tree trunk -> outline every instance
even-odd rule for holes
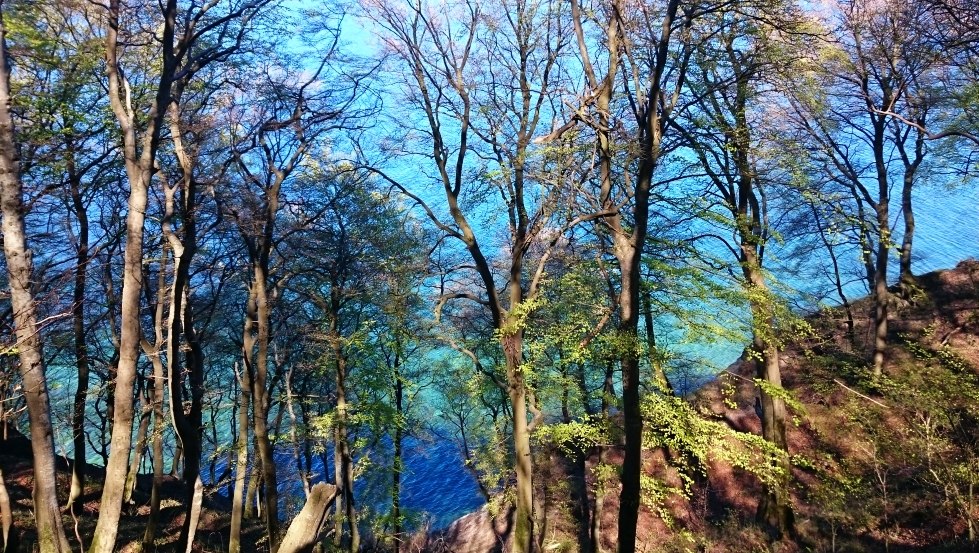
[[[883,372],[887,343],[888,328],[889,292],[887,287],[888,243],[890,238],[886,221],[888,217],[886,203],[882,202],[878,206],[878,225],[884,220],[876,254],[875,280],[873,293],[874,329],[873,374],[879,377]]]
[[[183,178],[178,186],[170,187],[164,182],[165,208],[162,231],[173,252],[174,275],[171,290],[168,323],[167,356],[171,419],[184,456],[182,478],[185,489],[184,503],[186,512],[176,546],[178,550],[190,551],[196,531],[202,502],[202,483],[200,477],[202,449],[203,405],[203,354],[194,329],[193,307],[190,303],[190,266],[197,249],[195,160],[189,156],[183,144],[178,100],[172,102],[171,135]],[[173,228],[178,192],[180,197],[180,212],[182,223],[182,240]],[[185,373],[190,382],[189,410],[185,408],[183,389]],[[179,83],[175,96],[179,100],[183,82]]]
[[[3,470],[0,466],[0,552],[4,553],[18,551],[17,546],[15,532],[13,528],[13,518],[10,499],[6,486],[3,474]]]
[[[141,411],[140,420],[137,432],[136,439],[135,453],[128,472],[124,496],[124,504],[130,505],[133,501],[132,497],[135,490],[138,475],[144,458],[144,454],[147,447],[147,437],[153,409],[152,401],[151,401],[148,393],[144,397],[145,403]]]
[[[70,550],[64,530],[56,492],[56,462],[48,392],[36,308],[31,288],[31,281],[33,270],[32,255],[27,245],[24,217],[23,192],[11,110],[10,83],[10,70],[5,39],[6,33],[2,12],[0,10],[0,211],[2,215],[3,248],[6,260],[11,303],[24,397],[27,404],[34,473],[33,501],[39,548],[42,553],[68,553]]]
[[[249,438],[249,418],[248,411],[250,402],[251,388],[248,371],[240,371],[238,418],[238,433],[236,445],[237,455],[232,502],[232,510],[229,543],[229,553],[240,553],[241,547],[241,528],[243,516],[245,497],[245,487],[247,476]]]
[[[163,65],[152,106],[147,114],[141,152],[137,153],[137,121],[122,97],[124,87],[118,64],[118,41],[120,14],[120,0],[110,0],[107,12],[106,63],[110,103],[122,130],[123,153],[130,190],[127,215],[121,310],[120,356],[115,385],[113,420],[109,457],[106,467],[106,476],[100,503],[100,512],[89,553],[112,553],[115,549],[132,440],[133,398],[140,344],[140,299],[142,283],[143,234],[149,186],[153,173],[162,120],[170,100],[175,60],[173,53],[177,5],[176,0],[167,0],[163,7],[164,23],[160,33],[163,52]]]
[[[506,362],[508,393],[512,410],[512,427],[515,459],[516,487],[516,505],[513,536],[513,552],[518,553],[528,553],[534,550],[535,525],[533,495],[533,467],[530,440],[531,429],[528,424],[527,394],[522,365],[523,330],[516,330],[500,337]],[[520,301],[518,295],[514,302]]]
[[[263,516],[270,542],[270,553],[276,553],[278,541],[278,503],[276,465],[268,428],[268,419],[269,405],[267,383],[268,370],[269,322],[268,290],[266,284],[267,262],[254,266],[254,302],[250,304],[249,319],[256,332],[246,350],[246,362],[252,371],[252,384],[254,435],[258,456],[260,460],[262,478],[265,491],[263,505]],[[251,349],[254,344],[256,350]]]
[[[343,517],[347,523],[349,537],[348,550],[352,552],[358,551],[360,546],[360,537],[357,522],[353,490],[354,482],[352,453],[350,449],[348,433],[348,398],[346,382],[348,369],[341,333],[340,317],[341,303],[339,284],[333,281],[330,288],[330,342],[334,359],[336,394],[335,450],[334,454],[337,461],[338,493],[343,503]]]
[[[280,553],[311,553],[319,541],[319,537],[325,525],[330,506],[337,495],[337,488],[323,482],[314,486],[302,510],[292,522],[289,527],[280,546]]]
[[[164,240],[161,244],[161,254],[157,277],[156,299],[152,302],[147,288],[147,299],[154,307],[154,343],[150,344],[145,338],[141,343],[143,350],[151,362],[153,375],[147,384],[147,391],[149,395],[153,417],[152,453],[153,461],[153,475],[150,502],[150,510],[143,536],[143,550],[147,552],[155,551],[156,536],[160,515],[164,469],[163,436],[166,425],[164,417],[165,385],[165,368],[160,354],[164,341],[164,318],[167,295],[166,275],[168,270],[170,249]]]
[[[774,320],[770,301],[767,297],[769,291],[755,251],[754,236],[742,236],[742,250],[744,257],[742,265],[745,277],[746,291],[752,299],[751,304],[753,333],[752,348],[757,377],[776,389],[781,389],[779,350],[770,336],[775,331],[772,327]],[[784,400],[767,392],[763,387],[760,393],[762,436],[785,453],[778,462],[785,475],[776,485],[766,486],[758,506],[757,519],[779,537],[791,532],[793,528],[793,517],[788,490],[789,469],[786,430],[786,408]]]
[[[403,539],[402,533],[403,532],[400,507],[401,485],[403,469],[403,444],[405,420],[404,413],[404,384],[400,372],[400,356],[396,356],[395,360],[393,377],[395,401],[395,413],[396,419],[394,441],[394,452],[392,472],[392,504],[393,536],[395,553],[400,553]]]
[[[616,251],[621,273],[621,285],[619,301],[620,319],[619,331],[624,341],[619,353],[622,373],[623,422],[625,439],[621,481],[618,539],[620,552],[635,552],[641,488],[640,484],[642,465],[642,440],[643,424],[640,408],[640,368],[638,352],[639,268],[639,252],[636,247],[617,239]]]
[[[904,230],[902,241],[900,256],[900,282],[903,288],[907,289],[915,283],[915,279],[912,270],[912,252],[913,238],[915,230],[915,222],[912,204],[912,196],[913,172],[906,172],[904,182],[902,189],[902,212],[904,223]]]
[[[85,433],[85,415],[89,383],[89,362],[85,331],[84,307],[87,278],[89,238],[89,225],[86,207],[82,199],[80,178],[75,165],[74,144],[70,136],[67,140],[66,168],[68,173],[72,206],[78,222],[76,264],[74,280],[72,312],[74,348],[77,376],[77,383],[74,398],[72,420],[73,448],[72,479],[68,502],[70,512],[75,513],[75,504],[84,492],[84,478],[87,460]]]
[[[165,426],[163,405],[164,401],[164,371],[162,361],[157,354],[151,358],[153,366],[153,382],[147,384],[152,398],[153,423],[152,448],[153,476],[150,503],[150,510],[143,537],[143,550],[149,552],[154,551],[161,504],[161,495],[165,468],[164,463],[163,430]]]

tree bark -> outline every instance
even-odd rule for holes
[[[68,502],[68,509],[75,514],[75,504],[84,492],[84,482],[87,459],[85,433],[85,416],[89,383],[89,361],[86,340],[84,310],[87,275],[89,243],[89,225],[86,207],[81,196],[81,184],[75,161],[74,144],[70,136],[66,141],[67,145],[66,162],[73,210],[78,222],[76,264],[74,279],[72,313],[74,348],[77,376],[77,383],[74,398],[72,418],[73,448],[72,478]]]
[[[251,394],[251,386],[248,371],[242,370],[240,374],[240,385],[238,413],[238,434],[236,443],[237,455],[232,502],[232,511],[229,541],[229,553],[241,553],[241,528],[243,516],[245,497],[245,486],[247,478],[248,467],[249,417],[248,412]]]
[[[395,426],[393,462],[392,473],[392,506],[393,534],[395,553],[400,553],[403,540],[403,527],[401,511],[401,492],[402,474],[404,469],[403,458],[403,446],[405,421],[404,410],[404,384],[400,370],[400,353],[395,358],[393,366],[394,372],[393,377],[396,421]]]
[[[123,503],[128,505],[132,503],[132,497],[136,487],[137,479],[140,468],[143,462],[145,450],[147,449],[147,437],[153,410],[153,406],[150,394],[145,394],[136,437],[136,443],[134,455],[127,476]]]
[[[311,493],[299,515],[292,521],[282,541],[280,548],[280,553],[311,553],[319,541],[319,537],[325,525],[329,508],[337,495],[337,487],[324,483],[320,483],[313,486]]]
[[[165,371],[161,351],[164,341],[165,308],[167,297],[166,277],[169,265],[170,249],[165,241],[162,241],[160,259],[157,275],[156,299],[150,298],[150,291],[146,289],[147,301],[154,307],[154,343],[150,344],[146,339],[141,340],[142,349],[151,362],[153,374],[147,385],[147,389],[153,421],[152,448],[153,475],[150,502],[150,509],[143,535],[143,550],[149,552],[155,551],[156,534],[159,522],[164,472],[163,436],[166,425],[164,416],[165,386]],[[134,480],[136,475],[131,473]]]
[[[330,287],[331,299],[330,340],[334,358],[336,393],[337,398],[336,409],[335,450],[334,455],[338,462],[337,481],[338,494],[343,500],[343,518],[346,522],[349,539],[347,550],[353,553],[358,552],[360,545],[360,537],[357,521],[353,490],[354,483],[352,454],[350,448],[348,435],[347,372],[347,363],[340,333],[339,319],[340,315],[340,290],[335,282]]]
[[[33,272],[32,252],[28,249],[24,218],[26,209],[23,203],[23,190],[11,108],[10,71],[6,41],[6,29],[0,3],[0,212],[2,216],[3,247],[6,261],[20,371],[28,413],[34,473],[33,501],[39,548],[42,553],[68,553],[70,550],[64,530],[56,492],[56,462],[48,392],[36,306],[31,288]]]
[[[10,499],[5,482],[2,468],[0,468],[0,552],[4,553],[16,551],[17,547],[15,531],[13,527],[13,518]]]

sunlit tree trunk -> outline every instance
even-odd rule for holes
[[[48,392],[36,306],[31,287],[33,268],[32,254],[27,245],[24,216],[23,191],[11,108],[9,59],[6,44],[6,27],[0,10],[0,212],[2,216],[3,245],[15,328],[16,346],[20,363],[23,391],[28,412],[34,478],[32,495],[39,550],[43,553],[68,553],[70,550],[64,530],[56,492],[56,462]]]
[[[113,404],[113,419],[109,458],[106,467],[106,476],[100,503],[100,512],[89,553],[112,553],[115,549],[132,440],[133,395],[140,344],[140,298],[142,289],[143,235],[149,187],[159,142],[161,123],[170,100],[170,89],[177,62],[174,52],[174,30],[177,12],[177,0],[168,0],[161,6],[164,22],[161,30],[162,64],[153,102],[142,124],[143,139],[139,141],[136,116],[126,98],[128,88],[119,66],[119,50],[120,0],[110,0],[107,12],[106,51],[106,68],[109,100],[122,132],[123,154],[130,191],[127,214],[121,309],[120,359],[117,371]]]

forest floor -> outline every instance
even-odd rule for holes
[[[10,431],[5,439],[0,439],[0,463],[12,506],[14,521],[15,547],[5,550],[30,552],[35,550],[36,532],[33,524],[32,501],[33,473],[29,440],[19,432]],[[91,466],[87,472],[85,491],[80,502],[80,510],[73,515],[66,508],[62,509],[66,533],[73,550],[83,551],[91,542],[97,520],[101,489],[105,474],[103,467]],[[131,553],[140,550],[149,512],[152,474],[139,474],[131,505],[124,505],[119,528],[118,541],[120,553]],[[206,494],[194,550],[205,552],[227,552],[230,523],[230,510],[227,500],[220,496]],[[158,552],[172,551],[178,538],[185,514],[182,506],[183,486],[178,478],[166,474],[161,489],[161,506],[155,543]],[[255,553],[263,551],[264,527],[258,520],[248,520],[243,528],[242,553]],[[58,486],[60,503],[65,506],[71,479],[69,461],[61,457],[58,468]]]
[[[895,299],[890,326],[888,361],[884,378],[873,378],[867,367],[869,300],[852,302],[856,322],[854,342],[849,341],[841,309],[825,310],[806,319],[812,330],[786,346],[782,359],[783,386],[788,390],[792,422],[787,426],[793,479],[790,491],[795,521],[794,534],[776,541],[753,521],[762,485],[754,475],[710,455],[702,472],[692,471],[688,480],[666,460],[677,452],[651,447],[644,456],[645,474],[665,486],[649,493],[639,521],[639,552],[863,551],[909,552],[976,551],[968,533],[979,531],[979,369],[979,262],[966,260],[953,269],[919,276],[917,289],[905,299]],[[536,479],[547,523],[540,546],[548,553],[581,550],[574,462],[557,448],[539,447]],[[752,362],[738,362],[689,398],[700,416],[740,433],[760,434],[760,423],[754,407],[757,393]],[[415,537],[409,551],[502,552],[512,525],[507,516],[484,509],[461,518],[445,530]],[[30,447],[25,437],[13,434],[0,441],[0,463],[12,503],[21,552],[33,550]],[[229,518],[227,501],[216,496],[206,500],[195,551],[227,551]],[[132,506],[125,509],[119,533],[120,551],[134,551],[141,540],[148,512],[150,476],[141,474]],[[102,475],[93,467],[77,524],[67,511],[64,520],[72,547],[79,550],[78,536],[87,545],[95,528]],[[180,482],[169,476],[164,486],[158,545],[163,552],[176,540],[182,520]],[[603,551],[614,551],[619,490],[613,477],[607,481],[598,528]],[[599,456],[593,450],[583,457],[592,516]],[[244,551],[263,551],[261,526],[254,520],[243,535]],[[602,465],[621,465],[621,449],[611,446],[602,452]],[[66,460],[59,470],[59,490],[68,491],[70,477]]]

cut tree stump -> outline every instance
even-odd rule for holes
[[[324,483],[314,485],[303,508],[290,525],[278,549],[278,553],[310,553],[318,541],[325,524],[329,508],[333,503],[337,494],[337,487]]]

